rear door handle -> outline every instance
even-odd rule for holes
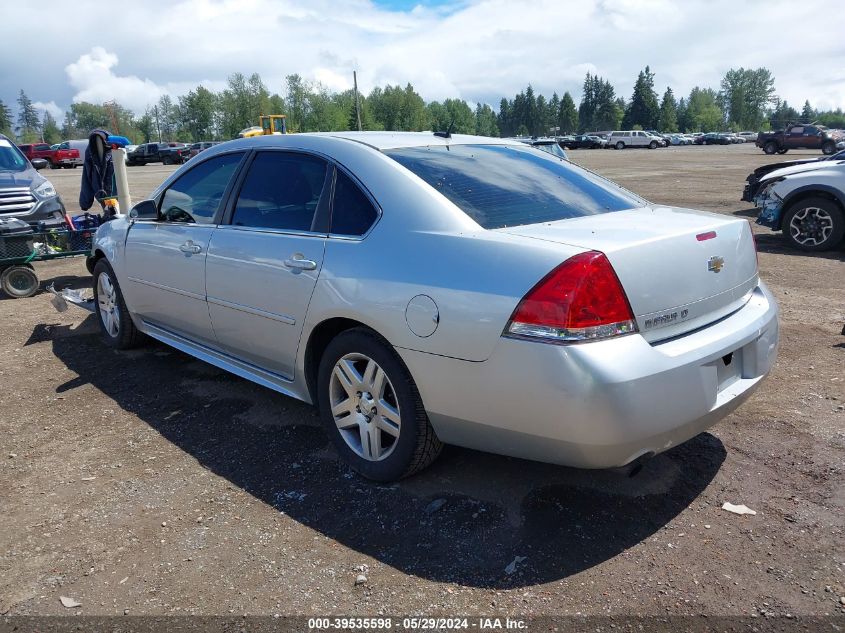
[[[179,250],[184,253],[191,254],[197,254],[202,251],[202,247],[191,240],[186,241],[186,242],[179,246]]]
[[[289,258],[284,260],[283,263],[286,267],[296,270],[312,270],[316,269],[317,265],[316,261],[305,259],[301,253],[295,253]]]

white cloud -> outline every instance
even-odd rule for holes
[[[124,3],[109,17],[108,36],[92,49],[88,16],[102,11],[99,0],[42,0],[38,29],[44,39],[69,42],[65,59],[53,54],[48,62],[21,57],[19,33],[25,33],[32,15],[25,3],[7,3],[3,13],[8,35],[0,43],[0,58],[18,60],[0,76],[0,98],[11,101],[21,87],[42,102],[100,101],[115,99],[139,112],[163,94],[177,96],[201,83],[218,91],[232,72],[259,72],[271,91],[282,93],[286,74],[297,73],[337,90],[350,87],[354,68],[364,94],[377,85],[412,83],[427,100],[456,97],[498,105],[500,97],[512,96],[530,82],[539,94],[569,91],[578,102],[585,72],[591,71],[611,80],[619,95],[629,98],[638,72],[647,64],[656,75],[657,90],[670,86],[682,97],[695,85],[715,87],[728,68],[766,66],[775,74],[777,93],[799,108],[806,98],[816,107],[845,107],[845,73],[845,51],[837,20],[812,19],[812,43],[798,33],[772,39],[760,34],[780,32],[796,19],[796,4],[788,0],[684,0],[584,0],[564,2],[557,0],[469,0],[445,7],[416,6],[409,12],[386,11],[369,0],[192,0]],[[800,16],[831,15],[831,0],[802,0]],[[36,82],[50,72],[50,81]]]
[[[43,116],[43,112],[49,112],[54,119],[55,119],[60,125],[64,116],[64,111],[53,100],[46,103],[40,101],[36,101],[32,104]]]

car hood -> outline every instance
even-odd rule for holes
[[[820,161],[816,162],[795,165],[775,170],[767,174],[760,180],[761,184],[767,183],[777,179],[799,173],[803,173],[831,167],[840,167],[845,165],[845,161]]]
[[[0,170],[0,189],[10,188],[31,187],[36,187],[42,183],[45,179],[36,172],[35,168],[29,168],[22,171],[12,171]]]

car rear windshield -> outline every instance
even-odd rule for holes
[[[452,202],[486,230],[561,220],[643,206],[645,201],[594,174],[534,148],[498,145],[454,145],[391,149],[384,153],[418,176]]]

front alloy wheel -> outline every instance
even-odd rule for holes
[[[97,317],[103,337],[104,342],[111,347],[118,349],[128,349],[137,345],[141,339],[141,334],[136,328],[125,304],[113,270],[105,258],[101,258],[93,265],[93,272],[94,282],[93,286]]]
[[[109,276],[108,272],[104,271],[99,274],[97,281],[98,290],[97,295],[99,313],[104,332],[110,337],[115,339],[119,337],[120,331],[120,313],[117,304],[117,294],[116,289]]]
[[[831,248],[841,241],[845,232],[845,219],[841,210],[836,204],[829,200],[822,198],[810,198],[793,205],[786,214],[784,218],[784,231],[789,241],[799,248],[806,251],[823,251]]]

